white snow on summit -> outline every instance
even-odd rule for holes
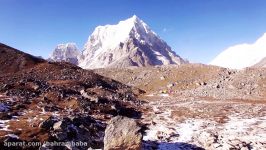
[[[250,67],[256,64],[266,57],[266,32],[263,36],[258,39],[255,43],[251,44],[241,44],[230,47],[218,55],[210,64],[213,65],[229,68],[234,69],[242,69],[248,67]]]
[[[54,61],[58,62],[63,61],[70,62],[70,63],[78,65],[78,60],[80,56],[80,53],[75,43],[67,43],[65,44],[59,44],[52,53],[49,59],[50,61]]]
[[[128,19],[124,21],[120,21],[117,25],[112,25],[100,26],[96,27],[95,31],[92,33],[91,37],[95,37],[96,35],[97,39],[95,39],[100,41],[102,45],[101,46],[102,49],[109,48],[115,48],[120,42],[124,42],[129,36],[129,34],[132,28],[136,22],[141,20],[138,20],[137,16],[134,15],[133,17]],[[86,49],[89,45],[90,47],[89,43],[85,45],[85,47]],[[147,26],[145,23],[141,22],[145,27]]]
[[[78,65],[85,69],[92,68],[116,67],[139,66],[164,65],[169,64],[178,64],[186,62],[182,58],[175,54],[167,44],[162,40],[150,29],[146,23],[145,23],[135,15],[130,18],[120,22],[116,25],[98,26],[91,35],[88,40],[84,47],[82,54],[82,59]]]

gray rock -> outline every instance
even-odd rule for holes
[[[142,143],[142,135],[140,131],[141,128],[136,121],[136,120],[125,117],[120,116],[116,116],[118,117],[115,117],[110,120],[108,125],[105,131],[104,144],[104,150],[119,150],[123,149],[132,150],[137,150],[141,149]]]

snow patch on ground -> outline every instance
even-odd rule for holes
[[[11,120],[0,120],[0,131],[11,131],[11,130],[7,128],[9,127],[8,122]]]
[[[213,138],[212,135],[214,133],[217,135],[219,140],[222,140],[217,145],[222,145],[232,140],[237,140],[242,141],[247,143],[266,142],[266,117],[262,118],[257,118],[245,119],[234,117],[230,117],[228,123],[223,124],[218,124],[213,121],[209,120],[199,119],[189,119],[182,123],[174,125],[168,124],[165,122],[157,120],[157,124],[149,126],[149,129],[144,137],[144,141],[156,141],[160,143],[158,147],[162,150],[171,149],[181,149],[183,145],[179,143],[185,143],[193,145],[196,145],[200,147],[204,147],[204,145],[201,145],[202,141],[198,141],[202,138]]]
[[[169,94],[159,94],[159,96],[165,97],[169,97]]]
[[[171,118],[171,112],[175,109],[175,105],[182,106],[189,103],[188,102],[180,103],[176,103],[172,101],[161,100],[159,101],[152,101],[148,104],[152,109],[152,111],[144,115],[143,117],[146,123],[150,123],[143,138],[146,144],[151,142],[158,143],[157,148],[161,150],[175,149],[193,149],[197,148],[214,149],[223,149],[238,148],[234,146],[240,145],[239,148],[244,147],[246,148],[249,145],[256,149],[266,148],[266,117],[248,117],[242,114],[237,114],[237,113],[229,115],[227,121],[222,123],[217,122],[210,118],[194,119],[196,118],[187,118],[184,122],[179,122]]]
[[[17,135],[13,134],[8,134],[4,136],[14,138],[16,139],[20,139],[19,138]]]

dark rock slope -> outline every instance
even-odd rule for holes
[[[88,70],[84,70],[78,67],[68,63],[53,63],[43,60],[1,44],[0,50],[1,54],[0,66],[1,70],[0,79],[0,147],[4,148],[4,141],[21,141],[30,142],[34,141],[41,142],[49,141],[70,142],[85,142],[86,146],[75,146],[77,149],[99,148],[103,148],[103,139],[105,127],[105,122],[114,116],[120,115],[135,118],[140,117],[139,106],[139,102],[136,97],[137,92],[133,92],[131,88],[118,82],[94,73]],[[41,147],[48,148],[56,148],[41,143],[41,146],[31,147],[30,148],[37,148]],[[67,146],[55,147],[64,150]],[[23,145],[22,148],[28,148]],[[70,147],[74,147],[71,143]]]
[[[33,66],[39,63],[44,62],[44,60],[39,58],[25,53],[13,48],[6,45],[0,43],[0,74],[2,74],[8,72],[16,72],[23,69],[32,67]]]

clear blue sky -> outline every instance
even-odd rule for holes
[[[223,50],[229,46],[240,43],[252,43],[266,31],[266,0],[144,0],[62,0],[0,0],[0,42],[22,50],[32,54],[47,57],[58,43],[73,42],[77,43],[79,49],[82,49],[85,42],[96,26],[108,24],[114,24],[135,14],[144,21],[181,56],[188,59],[193,62],[207,63]]]

